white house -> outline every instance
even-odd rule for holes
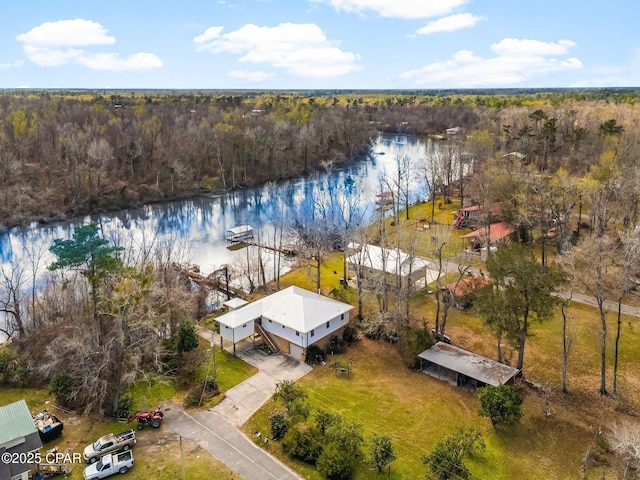
[[[390,248],[384,248],[374,245],[366,244],[361,246],[350,244],[350,249],[359,251],[347,258],[347,262],[358,271],[357,267],[360,266],[360,271],[365,270],[369,272],[375,272],[382,273],[394,276],[399,276],[403,279],[410,275],[413,280],[423,275],[427,265],[424,260],[417,257],[412,257],[408,254],[398,249]]]
[[[230,341],[235,345],[239,341],[254,335],[257,331],[273,349],[284,352],[297,360],[305,361],[308,346],[316,344],[322,347],[327,344],[333,335],[339,335],[349,322],[349,313],[353,308],[352,306],[292,285],[285,289],[236,309],[235,309],[215,319],[220,325],[221,342]]]
[[[0,407],[0,456],[7,453],[15,454],[19,461],[15,462],[8,462],[0,461],[0,480],[28,480],[31,465],[21,460],[29,458],[25,454],[38,451],[42,447],[42,443],[39,434],[25,400],[20,401]]]

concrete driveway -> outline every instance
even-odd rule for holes
[[[236,353],[238,357],[258,368],[259,372],[248,379],[225,392],[225,398],[217,405],[211,409],[190,414],[176,404],[165,404],[166,413],[163,422],[176,433],[183,437],[196,442],[204,449],[223,462],[232,470],[248,480],[298,480],[302,478],[268,453],[256,446],[254,442],[238,429],[275,393],[276,384],[283,380],[295,381],[311,371],[311,367],[304,363],[298,362],[283,354],[269,355],[255,349],[245,349],[239,348]],[[200,336],[208,340],[212,339],[212,332],[200,327],[196,329]]]
[[[225,392],[225,398],[211,410],[218,413],[238,427],[244,424],[275,392],[276,384],[284,380],[295,381],[311,371],[311,367],[305,363],[296,361],[283,354],[273,355],[268,355],[256,349],[248,351],[237,351],[238,357],[258,368],[259,372],[248,379]]]

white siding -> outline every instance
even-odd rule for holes
[[[349,323],[349,312],[343,313],[343,317],[337,317],[329,321],[329,326],[327,329],[326,323],[314,329],[314,334],[312,337],[310,332],[307,334],[308,338],[308,345],[314,344],[322,339],[335,333],[336,331],[345,326]]]
[[[228,340],[232,342],[238,342],[254,334],[254,322],[255,321],[251,320],[246,323],[233,329],[227,326],[220,324],[220,334],[223,339]]]
[[[334,334],[335,332],[349,323],[349,311],[340,316],[336,317],[328,321],[329,328],[326,321],[313,330],[313,335],[309,332],[305,333],[299,331],[297,336],[296,331],[275,322],[271,322],[267,319],[264,319],[262,324],[265,329],[277,336],[285,339],[292,344],[305,348],[328,336]]]
[[[263,319],[262,324],[263,328],[274,335],[282,338],[293,344],[297,345],[301,347],[306,348],[307,344],[306,343],[305,334],[299,331],[297,336],[296,331],[275,322],[270,321],[267,319]]]

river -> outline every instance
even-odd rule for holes
[[[75,227],[92,220],[98,222],[105,238],[119,245],[134,246],[130,251],[140,252],[169,239],[176,245],[181,245],[183,251],[180,260],[198,265],[206,275],[225,263],[231,265],[241,262],[248,252],[228,250],[225,234],[227,229],[240,225],[251,225],[262,239],[273,238],[273,219],[282,214],[286,221],[306,213],[311,193],[318,188],[344,192],[344,186],[348,184],[352,187],[349,191],[359,196],[361,213],[365,218],[372,215],[375,209],[375,196],[381,192],[380,175],[394,176],[397,158],[407,156],[415,166],[431,156],[438,144],[431,141],[398,135],[380,135],[375,140],[370,154],[353,163],[318,174],[281,183],[270,189],[266,186],[241,189],[229,193],[168,202],[70,220],[48,225],[35,224],[0,234],[0,267],[7,273],[19,265],[28,278],[33,270],[32,257],[41,256],[37,274],[41,278],[54,257],[47,251],[55,238],[70,238]],[[427,193],[416,176],[410,184],[410,198],[413,203],[425,197]]]

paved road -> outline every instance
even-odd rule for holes
[[[258,350],[240,350],[236,354],[241,358],[259,369],[258,373],[225,392],[225,399],[210,410],[189,414],[176,404],[167,404],[164,410],[170,410],[164,418],[163,422],[176,433],[183,437],[196,442],[211,454],[223,462],[232,470],[248,480],[297,480],[302,479],[282,463],[257,446],[237,428],[243,424],[274,394],[277,383],[283,380],[296,380],[310,371],[311,367],[282,354],[276,355],[267,355]],[[198,335],[210,342],[212,336],[212,331],[197,326]]]
[[[252,442],[230,422],[217,412],[213,411],[201,411],[191,415],[175,404],[164,404],[164,409],[167,413],[164,418],[163,422],[176,433],[183,437],[196,442],[204,449],[227,465],[232,470],[248,480],[300,480],[301,478],[287,467]]]
[[[597,307],[595,297],[574,292],[572,296],[572,302],[576,302],[594,306]],[[621,313],[631,316],[640,317],[640,308],[623,304],[621,307]],[[618,309],[618,305],[617,302],[609,301],[605,301],[604,308],[608,311],[617,313]],[[569,298],[569,292],[556,292],[556,296],[563,298]]]

